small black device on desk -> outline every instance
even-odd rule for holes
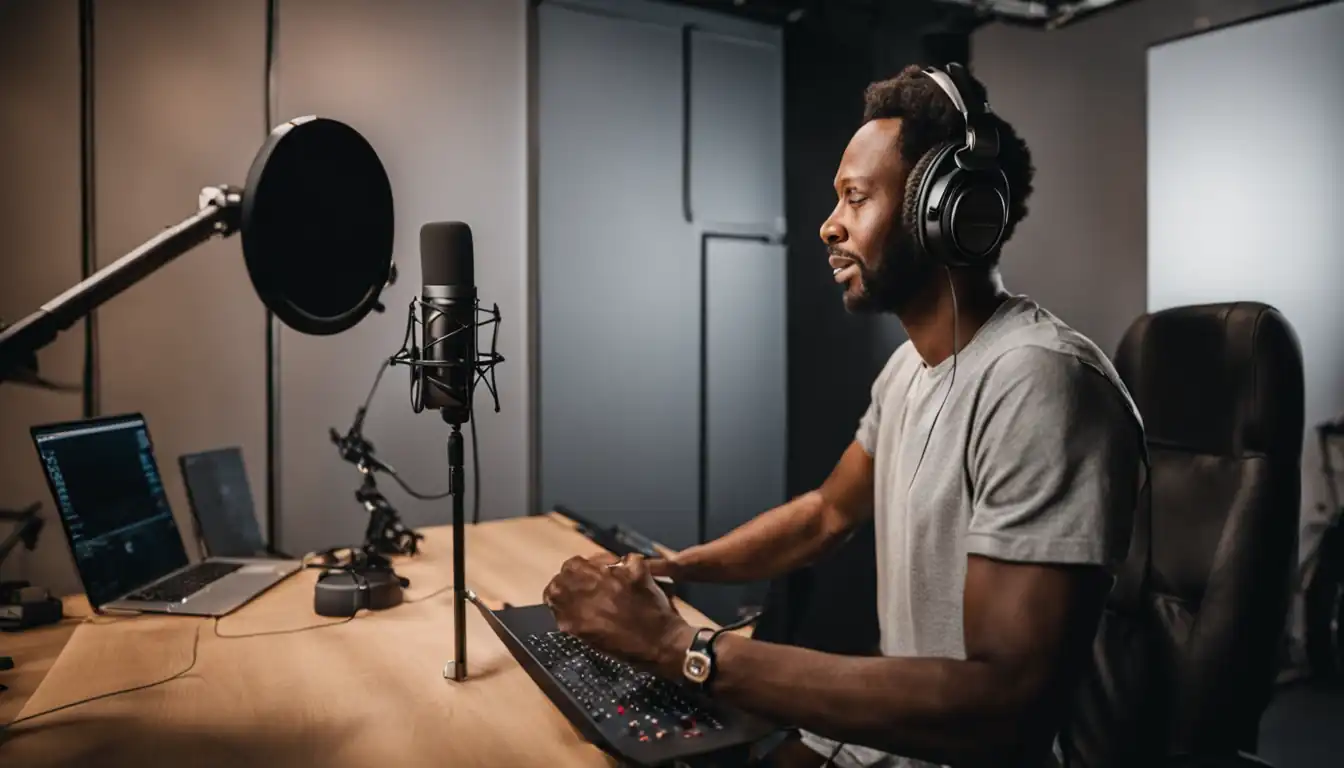
[[[60,599],[53,596],[44,588],[33,586],[24,580],[13,582],[0,582],[0,631],[15,632],[57,623],[63,618],[63,605]]]
[[[776,730],[771,724],[745,712],[719,704],[687,686],[664,680],[600,653],[573,636],[558,631],[552,613],[545,605],[506,608],[496,612],[473,600],[492,629],[532,679],[585,738],[613,757],[641,766],[661,766],[675,763],[743,765],[753,745]]]
[[[50,595],[48,591],[24,581],[0,582],[0,631],[16,631],[56,623],[63,618],[63,607],[60,600]],[[38,513],[41,505],[39,501],[20,511],[0,510],[0,521],[11,522],[15,527],[0,543],[0,564],[4,561],[10,552],[21,543],[29,552],[35,548],[39,534],[43,527],[43,522]]]
[[[603,526],[575,512],[562,504],[555,504],[552,510],[575,523],[577,531],[614,554],[622,557],[629,554],[638,554],[650,558],[656,558],[661,556],[651,540],[636,531],[620,524],[609,526]]]

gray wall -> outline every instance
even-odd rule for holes
[[[619,0],[568,0],[541,4],[538,19],[538,223],[540,486],[543,506],[561,503],[601,523],[623,522],[675,548],[722,534],[786,499],[786,259],[782,245],[741,239],[754,236],[775,242],[784,234],[782,41],[779,29],[665,4]],[[729,618],[743,593],[696,596],[702,609]],[[704,483],[704,530],[699,516]]]
[[[360,479],[327,442],[327,426],[344,430],[369,388],[379,359],[395,352],[402,337],[407,303],[419,290],[418,228],[427,221],[461,219],[474,228],[479,295],[501,306],[500,415],[478,402],[483,518],[510,516],[526,512],[530,472],[528,447],[526,41],[526,0],[378,1],[279,0],[276,122],[313,112],[349,122],[371,140],[389,171],[396,199],[398,284],[384,296],[389,310],[343,335],[319,339],[281,332],[281,547],[299,551],[359,540],[367,519],[352,497]],[[95,4],[96,256],[101,267],[194,210],[201,185],[241,182],[265,134],[265,1],[146,0]],[[174,511],[185,522],[188,509],[175,459],[180,453],[227,445],[242,446],[257,502],[265,499],[265,313],[248,284],[237,239],[204,245],[146,280],[100,310],[98,345],[103,413],[141,410],[149,419]],[[76,1],[0,3],[0,168],[3,172],[0,316],[21,317],[80,278],[79,59]],[[26,428],[33,424],[80,417],[81,397],[0,387],[0,508],[43,500],[49,527],[36,554],[17,553],[4,567],[5,578],[26,578],[59,591],[76,591],[77,583]],[[446,428],[436,415],[411,413],[405,368],[388,373],[367,420],[366,433],[412,485],[430,491],[446,489]],[[44,373],[78,383],[84,344],[77,327],[42,354]],[[385,492],[412,525],[448,523],[449,504],[413,501],[387,480]]]
[[[264,135],[264,0],[222,3],[144,0],[136,3],[96,3],[94,16],[96,265],[102,269],[160,229],[195,212],[200,188],[209,183],[240,183]],[[176,459],[182,453],[229,445],[241,446],[256,499],[265,499],[265,311],[251,289],[237,239],[210,241],[157,272],[98,311],[98,372],[102,415],[138,411],[145,414],[173,511],[181,530],[192,531],[190,511]],[[53,518],[53,537],[59,537],[59,522]]]
[[[1113,354],[1127,326],[1146,309],[1147,274],[1145,53],[1149,44],[1211,24],[1221,24],[1270,10],[1302,4],[1291,0],[1138,0],[1050,33],[994,23],[975,32],[972,39],[973,72],[986,84],[993,108],[1016,126],[1031,148],[1038,172],[1029,214],[1005,249],[1002,272],[1010,290],[1027,293]]]
[[[0,315],[10,320],[25,315],[81,278],[79,52],[76,2],[28,2],[0,4],[0,177]],[[80,418],[82,395],[54,393],[0,384],[0,508],[21,508],[40,499],[48,526],[34,552],[15,550],[0,571],[0,579],[24,578],[66,591],[78,590],[72,564],[28,430],[29,424]],[[83,370],[83,328],[81,323],[39,354],[39,366],[45,376],[78,386]],[[8,533],[9,526],[0,526],[0,539]]]
[[[497,370],[502,413],[494,414],[486,395],[478,393],[475,416],[480,451],[482,519],[526,514],[530,476],[527,423],[527,276],[526,0],[458,0],[432,3],[419,0],[280,0],[277,114],[284,117],[315,113],[345,121],[363,133],[377,150],[390,176],[396,204],[395,257],[400,277],[383,298],[388,310],[340,336],[311,338],[286,330],[280,342],[282,389],[281,415],[282,547],[298,551],[361,539],[368,517],[352,498],[361,478],[353,467],[340,461],[326,434],[329,426],[344,432],[369,390],[380,359],[395,352],[402,340],[407,303],[421,292],[418,228],[428,221],[461,220],[472,227],[477,289],[484,305],[500,304],[499,352],[507,359]],[[447,490],[446,426],[437,413],[411,411],[407,368],[389,370],[369,411],[365,432],[380,455],[418,491],[438,493]],[[413,501],[388,478],[378,484],[411,526],[451,523],[450,501]],[[464,427],[470,464],[470,427]],[[468,516],[472,508],[474,487],[467,496]]]

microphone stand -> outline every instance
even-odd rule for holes
[[[458,365],[469,366],[468,382],[465,393],[458,393],[452,404],[439,408],[441,419],[450,426],[447,448],[449,471],[449,493],[452,499],[453,541],[453,576],[454,656],[446,663],[443,673],[445,679],[461,682],[467,678],[466,623],[466,605],[468,601],[482,608],[477,596],[466,585],[465,562],[465,492],[464,443],[461,427],[471,418],[476,382],[483,378],[495,402],[495,412],[500,411],[493,367],[504,359],[496,352],[500,314],[496,304],[491,310],[483,312],[491,319],[472,322],[468,330],[474,333],[483,325],[493,325],[490,353],[475,355],[478,345],[474,341],[472,358]]]
[[[449,492],[452,498],[453,540],[453,600],[455,643],[455,653],[444,668],[444,677],[459,682],[465,680],[467,675],[466,644],[466,607],[467,593],[465,573],[465,501],[464,497],[465,479],[463,438],[460,425],[470,417],[469,406],[440,409],[443,420],[451,426],[447,446],[449,469]]]

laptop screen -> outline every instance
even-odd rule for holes
[[[36,427],[31,430],[88,599],[93,606],[105,604],[187,565],[189,559],[165,494],[146,423],[139,414]]]
[[[241,450],[235,447],[183,455],[180,462],[193,512],[210,557],[254,557],[265,554],[266,548],[255,515],[255,510]]]

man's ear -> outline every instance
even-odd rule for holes
[[[906,181],[902,209],[901,223],[906,234],[918,243],[918,229],[923,211],[920,203],[923,184],[936,159],[948,145],[944,144],[934,147],[924,154],[911,170]]]

